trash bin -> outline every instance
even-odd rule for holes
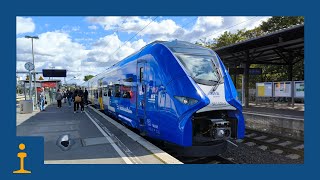
[[[32,113],[33,111],[33,101],[31,100],[23,100],[21,101],[20,102],[20,113]]]

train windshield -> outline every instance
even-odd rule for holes
[[[179,60],[183,65],[187,71],[190,76],[198,83],[208,85],[212,85],[219,84],[222,78],[220,71],[220,66],[216,54],[211,50],[207,48],[202,47],[198,45],[182,41],[175,41],[168,42],[162,43],[167,46]]]
[[[213,85],[219,83],[221,77],[219,71],[218,63],[214,63],[217,62],[217,61],[214,56],[194,55],[179,53],[174,53],[175,55],[180,61],[186,69],[191,77],[198,83],[208,85]]]

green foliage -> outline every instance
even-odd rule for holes
[[[290,26],[304,23],[304,17],[302,16],[272,16],[274,17],[270,18],[266,21],[262,22],[262,23],[260,26],[261,30],[265,32],[273,32],[280,29],[289,27]]]
[[[92,75],[87,75],[85,76],[84,77],[84,81],[87,81],[95,76]]]

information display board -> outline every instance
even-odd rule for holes
[[[274,97],[291,97],[291,82],[274,82]]]
[[[256,89],[257,91],[256,96],[259,97],[272,97],[272,82],[266,82],[262,83],[256,83]]]
[[[66,70],[62,69],[44,69],[42,70],[43,74],[43,77],[66,77]]]
[[[304,81],[296,81],[294,87],[294,97],[300,98],[304,98]]]

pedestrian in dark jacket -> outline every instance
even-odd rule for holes
[[[87,107],[88,104],[88,92],[86,88],[85,87],[84,96],[84,102]]]
[[[79,89],[79,95],[81,98],[80,107],[81,105],[81,113],[84,112],[84,100],[85,102],[84,93],[83,91],[80,87]]]
[[[55,99],[57,100],[57,104],[58,104],[57,108],[61,108],[62,106],[61,100],[63,99],[63,96],[61,92],[60,93],[60,89],[58,89],[56,93],[56,95]]]
[[[73,94],[72,91],[68,90],[67,91],[67,98],[69,107],[71,107],[71,103],[73,98]]]

